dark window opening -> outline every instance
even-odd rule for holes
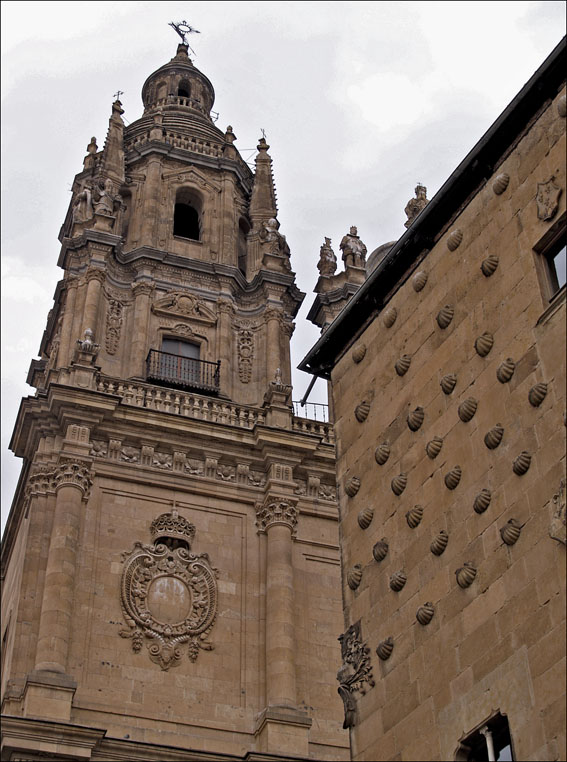
[[[499,762],[513,762],[514,758],[512,742],[507,717],[499,713],[487,721],[482,727],[473,732],[461,741],[455,759],[461,762],[488,762],[492,760]]]
[[[178,97],[182,97],[189,98],[190,96],[190,85],[186,80],[181,80],[178,85],[178,89],[177,93]]]
[[[181,86],[178,90],[178,96],[188,98],[189,96],[190,98],[189,93],[185,88],[181,88]]]
[[[245,220],[241,219],[239,223],[238,238],[238,268],[246,277],[247,261],[247,235],[250,229],[249,226]]]
[[[549,272],[551,286],[552,296],[560,290],[566,284],[566,264],[567,246],[564,244],[557,249],[546,254],[547,265]]]
[[[178,538],[174,538],[167,536],[156,538],[155,544],[162,544],[169,548],[168,549],[172,551],[177,549],[182,548],[189,552],[190,547],[188,542],[182,539]]]
[[[196,209],[192,206],[188,204],[179,202],[175,204],[174,217],[174,235],[194,240],[200,240],[200,234],[199,215]]]
[[[560,217],[549,229],[543,237],[534,247],[536,254],[536,268],[544,302],[552,302],[558,293],[565,289],[566,279],[567,234],[566,229],[566,215],[564,212]]]

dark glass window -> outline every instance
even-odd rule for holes
[[[507,717],[499,713],[486,722],[483,726],[466,737],[460,744],[455,759],[464,762],[489,762],[489,759],[493,759],[497,762],[513,762],[514,758],[513,754],[511,737]]]

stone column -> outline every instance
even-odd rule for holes
[[[232,356],[233,358],[231,335],[231,318],[234,311],[232,304],[229,300],[221,297],[217,302],[217,306],[219,315],[218,338],[218,358],[221,362],[220,371],[220,386],[221,392],[229,397],[232,397]]]
[[[283,706],[294,708],[296,703],[294,616],[294,601],[292,547],[292,539],[297,522],[297,509],[294,501],[286,497],[271,496],[257,509],[257,525],[260,531],[267,533],[266,604],[266,703],[268,707]]]
[[[150,309],[150,298],[153,288],[151,284],[143,281],[135,284],[132,288],[135,300],[134,305],[134,314],[133,323],[131,331],[131,346],[129,375],[135,377],[145,379],[146,374],[145,367],[145,362],[149,348],[149,340],[148,333]]]
[[[87,290],[83,312],[82,328],[80,338],[84,337],[84,333],[88,328],[97,336],[97,324],[101,287],[105,277],[103,271],[99,269],[92,268],[87,271]]]
[[[36,670],[65,673],[67,665],[75,582],[76,560],[78,548],[81,506],[82,501],[90,486],[90,473],[88,464],[80,461],[65,461],[59,465],[54,476],[56,493],[57,495],[46,572],[36,655]]]
[[[281,368],[280,343],[280,323],[282,316],[282,311],[275,308],[268,308],[265,313],[267,327],[266,334],[266,378],[270,381],[274,380],[278,368]]]
[[[73,337],[73,328],[75,321],[75,308],[78,280],[75,276],[65,281],[66,295],[63,320],[61,331],[61,341],[58,354],[57,365],[59,367],[68,365],[70,360],[70,348],[74,339],[82,338],[77,330],[77,335]]]
[[[280,328],[281,332],[282,349],[281,366],[283,383],[289,385],[291,384],[291,369],[290,346],[290,342],[294,331],[295,325],[289,318],[285,319],[282,319]]]

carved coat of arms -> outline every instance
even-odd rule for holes
[[[562,189],[554,183],[553,175],[549,180],[537,184],[536,205],[537,203],[537,215],[539,219],[544,221],[551,220],[557,212]]]
[[[121,604],[128,628],[119,632],[122,637],[131,638],[133,650],[139,653],[146,638],[150,659],[166,670],[179,664],[182,657],[182,644],[189,642],[188,655],[191,661],[195,661],[200,649],[212,651],[213,645],[207,641],[207,636],[215,621],[217,610],[217,570],[211,566],[207,554],[195,555],[190,552],[190,544],[195,534],[195,526],[174,511],[160,515],[153,521],[150,528],[154,544],[148,545],[136,542],[131,552],[123,554],[124,567],[121,584]]]

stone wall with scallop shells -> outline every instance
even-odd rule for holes
[[[565,211],[565,173],[558,152],[559,113],[549,107],[539,133],[541,147],[531,137],[525,151],[538,151],[551,144],[545,166],[554,168],[553,180],[537,161],[528,162],[516,149],[479,187],[479,191],[389,295],[387,303],[355,341],[356,358],[347,351],[332,373],[338,447],[339,484],[356,475],[362,486],[353,498],[340,494],[343,567],[350,572],[344,587],[348,623],[363,616],[366,632],[373,632],[372,652],[376,668],[384,677],[409,668],[423,702],[431,699],[468,669],[471,673],[470,700],[480,701],[478,687],[501,658],[521,659],[509,650],[511,620],[529,650],[556,625],[536,629],[536,612],[547,622],[546,600],[557,600],[562,544],[549,536],[548,526],[560,515],[560,485],[565,463],[565,300],[551,303],[543,292],[534,249]],[[538,205],[547,205],[554,186],[561,188],[557,210],[548,222],[539,218]],[[500,703],[501,684],[494,682],[495,696],[478,722]],[[463,716],[452,737],[458,740],[471,721]],[[379,691],[367,699],[380,708]],[[454,758],[455,748],[442,751],[442,758]],[[371,409],[366,416],[369,389],[374,392]],[[460,717],[458,701],[451,709]],[[537,202],[538,183],[544,188]]]

